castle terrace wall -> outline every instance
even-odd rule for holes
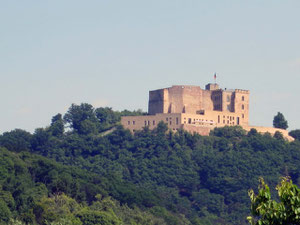
[[[211,111],[204,111],[204,114],[178,113],[160,113],[155,115],[139,116],[125,116],[121,118],[121,123],[126,129],[130,129],[131,131],[140,130],[147,125],[150,129],[154,129],[160,121],[167,123],[170,129],[175,130],[181,128],[181,124],[187,124],[200,126],[213,127],[223,126],[227,125],[231,126],[238,125],[243,125],[241,119],[241,115],[234,113],[229,112]],[[240,120],[240,124],[237,123],[237,120]]]
[[[182,128],[185,130],[191,133],[197,133],[203,136],[209,136],[210,132],[214,127],[208,127],[193,125],[188,124],[184,124],[183,123]]]
[[[287,130],[277,128],[269,127],[253,126],[242,126],[243,128],[244,129],[249,132],[251,129],[255,129],[258,131],[256,132],[263,133],[267,133],[267,132],[271,134],[272,135],[274,135],[277,131],[282,133],[283,137],[287,139],[289,141],[294,141],[294,138],[289,135]]]
[[[181,114],[177,114],[176,113],[172,114],[161,114],[142,116],[125,116],[121,118],[121,124],[125,127],[123,128],[128,129],[133,132],[138,130],[142,130],[144,126],[145,127],[148,125],[149,129],[153,129],[157,127],[157,124],[161,121],[162,121],[168,124],[168,127],[172,130],[177,130],[182,127],[181,126]]]
[[[197,133],[204,136],[209,135],[210,131],[216,127],[232,126],[237,125],[230,121],[230,115],[232,118],[234,113],[225,113],[221,112],[217,113],[214,111],[208,115],[204,115],[181,113],[175,113],[161,114],[142,116],[125,116],[121,118],[121,123],[125,129],[128,129],[132,132],[143,129],[143,127],[148,126],[150,130],[156,128],[158,123],[161,121],[165,122],[172,131],[175,131],[182,128],[187,131],[193,133]],[[288,131],[282,129],[270,127],[251,126],[245,125],[241,125],[242,128],[248,132],[252,129],[256,129],[260,133],[269,133],[273,136],[277,130],[282,133],[283,137],[289,141],[293,141],[295,139],[293,137],[289,136]],[[224,124],[222,120],[218,124],[215,118],[219,116],[223,119],[224,116],[225,120]]]

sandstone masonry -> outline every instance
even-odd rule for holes
[[[259,132],[265,133],[266,132],[273,134],[277,131],[279,131],[289,140],[293,139],[291,138],[286,130],[273,128],[249,126],[248,122],[249,118],[249,96],[250,92],[248,90],[234,89],[233,90],[221,89],[218,84],[207,84],[204,90],[200,86],[182,85],[176,85],[169,88],[160,89],[149,92],[148,116],[125,116],[121,118],[122,125],[133,132],[147,126],[151,129],[155,128],[160,121],[167,123],[169,128],[175,131],[182,128],[190,132],[195,132],[204,135],[209,135],[210,130],[216,127],[229,126],[233,126],[237,125],[241,126],[248,131],[252,128],[255,128]]]

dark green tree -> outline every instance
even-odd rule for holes
[[[297,130],[293,130],[289,132],[289,135],[296,139],[296,140],[300,140],[300,129],[295,129]]]
[[[10,150],[18,152],[23,151],[27,151],[30,149],[31,145],[32,135],[28,132],[24,130],[18,129],[16,129],[9,132],[4,132],[2,136],[0,136],[0,145],[5,147]]]
[[[287,129],[288,127],[288,123],[286,119],[285,118],[282,113],[278,112],[276,116],[274,116],[273,122],[273,126],[276,128]]]
[[[52,135],[58,137],[63,135],[64,131],[64,124],[63,119],[61,114],[60,113],[52,117],[51,123],[50,130],[52,133]]]
[[[112,109],[113,108],[105,107],[106,108],[101,107],[99,109],[98,107],[95,111],[96,116],[99,122],[98,128],[100,132],[107,130],[111,128],[116,125],[117,122],[119,122],[121,117],[120,117],[119,113],[114,112]]]
[[[68,111],[64,116],[64,120],[69,126],[71,128],[76,132],[79,134],[87,134],[92,133],[96,131],[96,123],[97,119],[92,105],[85,103],[79,104],[81,105],[72,104]]]
[[[7,223],[9,220],[11,216],[11,212],[5,202],[1,199],[0,200],[0,224],[7,224]]]

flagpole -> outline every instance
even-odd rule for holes
[[[214,75],[215,84],[216,86],[216,81],[217,77],[216,72]]]

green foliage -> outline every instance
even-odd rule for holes
[[[50,198],[44,197],[35,205],[34,209],[34,213],[36,217],[37,222],[40,224],[51,224],[54,222],[58,223],[62,223],[64,221],[65,225],[67,223],[79,225],[81,225],[82,224],[80,220],[74,216],[74,213],[78,211],[80,207],[78,203],[74,200],[63,194],[61,195],[56,195]]]
[[[66,124],[76,132],[81,135],[94,134],[98,132],[102,132],[110,129],[114,127],[118,124],[121,119],[121,116],[126,116],[130,115],[132,116],[137,115],[141,115],[145,114],[140,110],[131,112],[127,110],[120,112],[116,112],[111,109],[113,108],[106,107],[102,107],[94,109],[92,105],[85,103],[79,104],[81,105],[72,104],[67,113],[63,117]],[[61,126],[61,123],[57,124],[57,121],[60,121],[59,113],[57,116],[53,118],[51,126],[55,126],[56,130],[58,125]],[[56,125],[53,121],[55,119]]]
[[[266,184],[262,178],[260,178],[260,182],[258,195],[255,195],[252,189],[248,192],[251,200],[251,210],[252,216],[246,217],[251,225],[264,225],[262,224],[271,225],[284,224],[295,225],[300,224],[300,189],[295,185],[292,182],[288,177],[283,177],[281,182],[276,188],[279,198],[279,203],[271,199],[270,187]]]
[[[120,115],[114,112],[111,108],[106,107],[104,108],[97,108],[95,111],[96,116],[99,121],[99,130],[100,132],[108,130],[114,126],[115,126],[116,123],[120,121]]]
[[[95,132],[96,126],[95,128],[96,117],[94,111],[94,109],[92,105],[85,103],[80,104],[82,105],[78,105],[72,104],[68,111],[64,116],[64,120],[69,126],[70,127],[80,134],[87,134]]]
[[[276,139],[284,141],[284,138],[282,133],[278,131],[276,131],[274,135],[274,139],[275,137]]]
[[[15,130],[8,132],[4,132],[2,136],[0,136],[0,146],[6,147],[6,148],[16,152],[25,151],[29,151],[31,147],[31,139],[32,137],[30,133],[26,131],[19,129],[15,129]]]
[[[282,113],[278,112],[276,116],[274,116],[273,122],[273,126],[276,128],[287,129],[288,127],[288,123],[284,117]]]
[[[168,131],[166,124],[160,122],[155,130],[146,129],[132,133],[120,126],[120,115],[140,115],[145,113],[138,111],[127,111],[117,112],[109,108],[94,108],[88,104],[75,105],[73,104],[65,115],[56,114],[47,128],[37,128],[33,134],[20,130],[11,131],[0,135],[0,146],[6,146],[10,151],[0,147],[0,199],[4,211],[8,209],[12,218],[27,224],[90,224],[94,223],[137,224],[180,224],[219,225],[248,224],[246,217],[249,213],[247,190],[257,186],[259,176],[264,176],[271,188],[277,185],[278,177],[289,175],[295,183],[300,184],[300,141],[285,142],[279,132],[274,138],[268,134],[261,135],[254,129],[247,133],[240,127],[226,127],[214,129],[209,136],[202,136],[181,130],[175,133]],[[63,130],[66,125],[71,129]]]
[[[25,225],[22,221],[15,219],[11,218],[9,221],[8,225]]]
[[[3,200],[0,200],[0,224],[3,223],[7,223],[9,220],[11,216],[11,212],[9,208]]]
[[[121,222],[116,216],[113,212],[101,211],[96,211],[85,209],[84,209],[77,214],[78,218],[82,221],[84,225],[92,225],[96,224],[103,225],[119,225],[123,224]]]
[[[64,133],[64,124],[63,119],[61,114],[58,114],[56,115],[52,118],[51,123],[50,130],[53,136],[58,137],[62,136]]]
[[[293,130],[289,132],[289,135],[296,139],[296,140],[300,141],[300,129],[295,129],[297,130]]]
[[[245,136],[246,132],[246,131],[241,128],[243,127],[237,126],[224,126],[226,127],[219,128],[215,128],[215,129],[211,131],[211,135],[219,137],[228,138],[232,138],[236,137],[237,138]]]

